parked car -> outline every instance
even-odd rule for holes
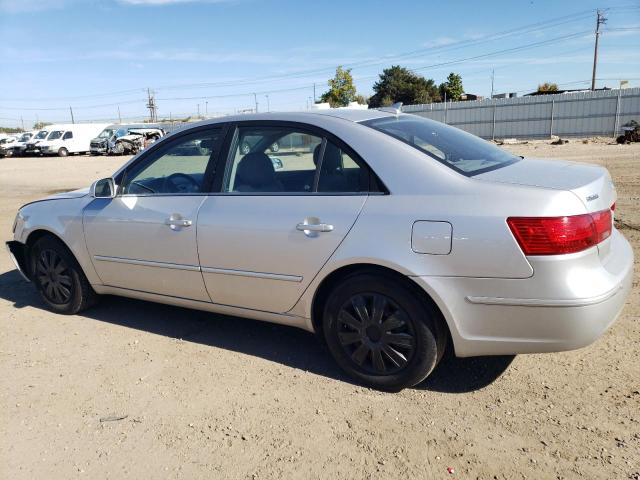
[[[0,155],[7,157],[16,156],[22,155],[26,147],[27,142],[31,139],[36,132],[23,132],[15,141],[11,142],[5,143],[0,151]]]
[[[39,143],[47,138],[47,137],[52,130],[58,127],[54,125],[50,125],[39,131],[27,142],[23,154],[27,156],[32,156],[41,154]]]
[[[9,248],[20,271],[35,284],[45,304],[56,313],[75,314],[92,305],[100,294],[113,294],[293,326],[318,333],[339,365],[359,382],[387,391],[415,385],[430,374],[448,347],[460,357],[562,351],[586,346],[599,337],[616,319],[629,295],[633,276],[633,250],[613,222],[616,191],[605,167],[518,157],[476,137],[441,123],[391,110],[342,110],[298,113],[269,113],[209,120],[171,134],[133,158],[109,178],[100,179],[90,187],[27,204],[18,211]],[[278,155],[284,167],[276,171],[269,155],[273,142],[288,146],[293,135],[304,138],[294,155]],[[252,138],[252,150],[245,155],[241,149],[247,137]],[[182,149],[197,140],[198,149]]]
[[[91,140],[107,126],[107,124],[72,124],[70,125],[65,125],[51,131],[45,140],[40,141],[39,146],[43,155],[57,155],[61,157],[76,153],[89,153]]]
[[[0,138],[0,157],[5,157],[8,150],[11,146],[14,142],[15,143],[18,139],[19,138],[13,135],[7,135],[2,138]]]
[[[105,128],[96,138],[92,139],[90,145],[91,153],[95,155],[102,154],[114,155],[131,154],[136,154],[150,144],[166,135],[165,130],[155,125],[147,124],[133,124],[131,125],[111,125]]]

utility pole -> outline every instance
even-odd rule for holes
[[[75,124],[74,116],[73,111],[71,106],[69,107],[71,116],[72,124]]]
[[[316,85],[314,82],[313,87],[313,101],[315,105],[316,99]]]
[[[258,106],[257,97],[256,93],[253,93],[255,105],[255,113],[258,113]]]
[[[208,101],[205,101],[205,116],[208,116]]]
[[[595,35],[595,40],[594,55],[592,76],[591,89],[592,91],[595,90],[596,80],[597,61],[598,51],[598,46],[600,31],[600,25],[605,24],[607,20],[604,16],[604,14],[601,10],[597,10],[597,17]]]
[[[270,95],[266,94],[265,95],[267,102],[267,112],[270,112],[270,105],[269,96]]]
[[[200,105],[198,102],[197,107],[197,117],[200,117]]]
[[[489,98],[493,98],[494,92],[494,69],[492,69],[491,74],[491,97]]]
[[[120,110],[119,104],[117,107],[118,113],[119,123],[122,123],[121,115]]]
[[[20,117],[22,126],[22,131],[24,131],[25,130],[24,125],[24,120],[22,116]]]
[[[149,88],[147,90],[148,97],[148,101],[146,106],[149,110],[150,116],[150,122],[154,123],[155,122],[157,121],[157,106],[155,102],[154,94],[151,92]]]

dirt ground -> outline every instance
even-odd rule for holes
[[[79,316],[58,316],[46,311],[31,285],[22,281],[6,254],[0,257],[0,478],[22,479],[45,478],[211,478],[252,479],[461,478],[472,479],[577,478],[640,479],[640,291],[637,268],[632,295],[617,323],[595,345],[573,352],[505,358],[447,359],[424,385],[390,395],[355,385],[341,373],[311,334],[285,327],[113,297],[104,298],[99,306]],[[87,186],[92,180],[111,174],[124,158],[0,158],[0,240],[9,240],[15,212],[23,203],[56,191]],[[562,158],[603,164],[610,170],[620,194],[616,216],[640,259],[640,144],[622,146],[574,140],[557,147],[541,141],[504,147],[523,155]]]

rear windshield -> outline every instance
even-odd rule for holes
[[[410,145],[438,161],[460,173],[468,176],[472,176],[509,165],[522,159],[480,138],[456,128],[438,122],[413,115],[399,115],[370,120],[361,123],[400,140]]]

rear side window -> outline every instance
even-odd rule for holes
[[[503,167],[518,162],[520,158],[495,146],[484,140],[461,130],[438,122],[414,115],[402,115],[379,118],[363,122],[363,124],[389,135],[410,145],[454,170],[467,176],[471,176]]]
[[[283,193],[287,194],[334,193],[353,193],[368,192],[370,172],[366,165],[352,153],[346,151],[336,143],[320,135],[293,127],[255,127],[241,126],[237,130],[231,149],[230,162],[227,167],[223,183],[223,192],[232,193]]]
[[[239,127],[232,151],[232,161],[227,171],[223,192],[249,193],[254,192],[273,193],[313,192],[316,164],[323,139],[318,136],[292,128],[254,127]]]

